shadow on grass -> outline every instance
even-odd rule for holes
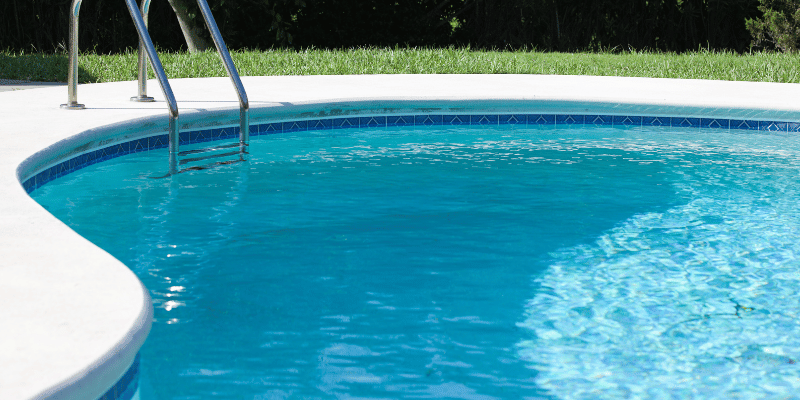
[[[59,82],[66,83],[68,72],[68,56],[65,54],[47,54],[43,53],[21,54],[16,54],[4,52],[0,52],[0,79],[23,80],[45,82]],[[98,77],[79,67],[78,74],[79,83],[88,83],[97,82]]]

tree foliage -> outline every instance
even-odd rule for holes
[[[746,26],[753,37],[752,45],[757,48],[772,48],[791,53],[796,52],[800,43],[800,0],[760,0],[759,10],[764,14],[761,18],[746,20]]]
[[[291,28],[296,39],[293,46],[303,48],[309,47],[326,48],[377,46],[432,46],[449,44],[452,27],[449,22],[454,14],[454,7],[458,2],[445,0],[389,1],[359,0],[308,0],[308,6],[298,11],[295,22]]]
[[[65,51],[68,46],[69,14],[71,0],[0,0],[0,48],[7,50],[31,52],[52,52]],[[79,49],[106,53],[115,52],[129,48],[138,46],[138,37],[124,0],[84,0],[80,9],[79,26]],[[151,5],[149,16],[150,35],[159,47],[171,49],[181,48],[184,44],[175,16],[167,2],[162,0],[154,0]]]
[[[345,48],[371,46],[469,46],[475,49],[513,49],[530,48],[559,51],[626,49],[630,48],[675,51],[696,50],[700,48],[740,51],[749,50],[751,37],[744,21],[766,21],[760,37],[754,32],[758,44],[777,40],[774,32],[788,32],[797,17],[782,8],[770,4],[796,3],[800,0],[761,0],[765,5],[760,6],[758,0],[368,0],[207,0],[229,48],[267,49],[272,48]],[[66,47],[69,0],[1,0],[0,5],[0,48],[17,51],[56,51]],[[137,46],[137,37],[123,0],[83,0],[80,16],[80,49],[104,53],[116,52]],[[185,5],[183,32],[190,30],[206,41],[210,39],[195,0],[153,0],[150,13],[150,34],[157,46],[167,50],[187,49],[186,42],[170,3]]]
[[[467,0],[458,14],[459,29],[455,39],[478,47],[513,48],[528,46],[540,49],[565,51],[609,49],[653,49],[673,51],[696,50],[700,47],[741,51],[748,49],[749,37],[744,25],[745,19],[758,13],[756,0],[491,0]]]

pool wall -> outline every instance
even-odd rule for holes
[[[272,115],[265,117],[265,121],[251,121],[250,137],[293,132],[337,130],[359,128],[377,129],[395,127],[432,126],[498,126],[507,125],[520,127],[545,126],[572,128],[586,125],[619,127],[626,129],[649,127],[667,127],[705,129],[718,129],[742,133],[753,132],[790,135],[800,133],[800,123],[791,121],[718,118],[714,117],[582,114],[559,114],[525,113],[531,109],[553,108],[550,104],[522,103],[515,107],[503,106],[514,110],[499,114],[486,113],[487,107],[491,102],[465,102],[457,107],[450,105],[426,104],[422,107],[396,102],[388,104],[364,103],[349,103],[347,109],[338,108],[336,103],[321,105],[315,116],[323,118],[301,119],[277,119]],[[120,127],[121,133],[113,130],[73,137],[41,152],[42,156],[29,158],[18,169],[19,178],[26,192],[30,194],[42,185],[91,165],[129,154],[168,148],[168,135],[157,128],[134,129]],[[212,112],[208,117],[193,124],[185,124],[179,136],[180,146],[223,140],[238,141],[240,129],[238,123],[230,125],[230,117],[223,114],[217,120]],[[298,118],[308,113],[302,110],[289,118]],[[401,114],[375,114],[381,111],[385,113],[389,111],[401,112]],[[135,126],[153,126],[149,121]],[[321,117],[332,114],[349,116],[335,117]],[[153,171],[154,176],[164,171]],[[455,111],[459,114],[441,114]],[[223,120],[229,125],[219,125]],[[629,109],[630,114],[638,110]]]
[[[0,93],[3,145],[0,152],[0,320],[7,329],[0,329],[0,398],[128,398],[134,389],[139,350],[150,328],[153,308],[147,291],[126,266],[72,231],[32,200],[28,193],[60,176],[120,155],[165,147],[166,107],[154,81],[149,87],[159,102],[147,104],[126,101],[137,90],[135,81],[79,86],[79,99],[88,109],[77,112],[58,109],[67,94],[63,87]],[[343,129],[357,126],[439,125],[468,124],[577,124],[622,125],[632,129],[649,124],[768,132],[791,136],[799,130],[800,108],[795,102],[800,91],[797,85],[631,78],[494,75],[399,75],[385,76],[243,77],[251,104],[252,134],[319,129]],[[172,80],[181,111],[182,141],[187,144],[237,134],[238,102],[227,78]]]

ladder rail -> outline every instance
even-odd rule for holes
[[[204,18],[207,27],[211,33],[218,53],[222,60],[228,74],[236,90],[239,101],[240,109],[240,158],[244,159],[249,143],[249,102],[243,85],[237,70],[231,58],[228,50],[222,37],[206,0],[197,0]]]
[[[169,142],[169,175],[177,173],[177,162],[179,131],[179,109],[172,90],[148,32],[140,10],[134,0],[125,0],[130,14],[132,18],[140,40],[140,44],[146,53],[151,66],[155,73],[168,106],[169,116],[169,126],[168,130]],[[83,0],[73,0],[70,9],[69,60],[68,75],[68,102],[60,106],[65,109],[74,110],[84,109],[85,105],[77,103],[78,63],[78,27],[80,6]],[[148,4],[144,5],[143,10],[149,8],[149,0],[145,0]]]
[[[204,18],[205,23],[211,35],[218,53],[231,80],[237,93],[240,109],[240,155],[243,159],[246,153],[249,142],[249,101],[245,90],[239,75],[209,7],[206,0],[197,0],[198,5]],[[142,43],[140,42],[138,65],[138,72],[139,92],[138,96],[130,98],[133,101],[153,101],[146,95],[146,79],[147,71],[142,48]],[[146,25],[151,0],[142,0],[141,12]]]
[[[85,105],[78,103],[77,98],[78,64],[78,33],[79,13],[82,0],[73,0],[70,8],[68,62],[68,102],[59,106],[64,109],[75,110],[84,109]]]
[[[137,6],[135,0],[125,0],[139,37],[138,64],[138,96],[131,97],[131,101],[155,101],[146,94],[147,64],[144,59],[148,59],[155,74],[167,103],[169,112],[169,176],[178,173],[179,137],[179,109],[172,90],[147,29],[148,17],[151,0],[142,0],[141,6]],[[211,33],[218,53],[235,88],[239,99],[240,112],[239,137],[239,160],[244,162],[249,142],[249,102],[237,70],[217,26],[206,0],[197,0],[207,27]],[[83,0],[72,0],[70,11],[69,57],[68,76],[68,101],[60,107],[71,110],[84,109],[84,105],[77,102],[78,62],[78,27],[80,6]]]
[[[138,95],[130,98],[131,101],[140,102],[151,102],[155,101],[154,98],[147,95],[147,64],[145,46],[140,38],[138,50],[138,62],[137,66],[138,70]],[[140,7],[140,11],[146,30],[148,26],[149,11],[151,0],[142,0]]]
[[[145,49],[152,68],[156,76],[168,105],[169,113],[169,174],[173,174],[177,173],[177,158],[179,138],[179,129],[178,122],[179,112],[177,103],[161,63],[144,22],[142,15],[134,0],[125,0],[137,31],[141,44],[144,44]]]

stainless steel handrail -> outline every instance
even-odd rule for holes
[[[141,6],[137,8],[135,0],[125,0],[139,36],[138,65],[138,83],[139,95],[131,98],[132,101],[155,101],[152,97],[147,96],[146,90],[147,67],[144,59],[148,58],[161,87],[169,109],[169,175],[178,173],[179,135],[178,117],[179,115],[177,103],[147,29],[148,14],[151,0],[142,0]],[[249,143],[249,102],[240,78],[226,46],[222,38],[206,0],[197,0],[207,26],[211,34],[218,52],[237,92],[240,108],[239,158],[244,161]],[[68,102],[60,107],[67,109],[84,109],[85,105],[77,103],[78,59],[78,21],[80,6],[83,0],[73,0],[70,15],[70,30],[68,84]]]
[[[125,0],[140,39],[140,44],[145,50],[158,80],[167,103],[169,111],[169,174],[177,173],[177,161],[179,132],[178,119],[179,115],[177,103],[154,47],[139,9],[133,0]],[[66,109],[84,109],[85,105],[77,103],[78,59],[78,23],[80,6],[83,0],[73,0],[70,10],[69,61],[68,78],[68,103],[60,105]],[[148,4],[145,6],[149,7],[149,1],[145,0]]]
[[[70,13],[69,33],[68,76],[68,102],[59,107],[66,109],[85,109],[84,105],[77,102],[78,61],[78,22],[79,12],[82,0],[73,0],[71,4]]]
[[[130,98],[131,101],[140,102],[151,102],[155,101],[154,98],[147,95],[147,68],[145,46],[140,38],[138,50],[138,95]],[[142,0],[140,11],[146,29],[148,26],[148,19],[151,0]]]
[[[237,70],[231,58],[228,50],[223,40],[206,0],[197,0],[207,26],[212,35],[213,40],[229,76],[236,90],[239,99],[240,111],[240,159],[244,160],[249,142],[249,102]]]
[[[249,143],[249,102],[246,93],[235,65],[232,60],[212,14],[206,0],[197,0],[198,5],[204,18],[205,23],[211,34],[219,55],[222,60],[226,70],[236,90],[240,106],[240,158],[244,159]],[[138,65],[138,69],[139,95],[131,98],[132,101],[153,101],[146,95],[146,76],[147,72],[142,49],[142,44],[140,41]],[[149,9],[150,0],[142,0],[141,11],[146,26]]]
[[[178,115],[179,117],[178,106],[160,60],[147,30],[141,13],[134,0],[125,0],[140,39],[140,44],[143,44],[148,56],[152,68],[156,75],[169,108],[169,174],[173,174],[177,173],[177,159],[179,138]]]

